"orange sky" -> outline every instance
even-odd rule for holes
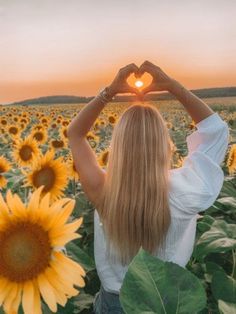
[[[120,67],[133,62],[139,66],[146,59],[158,65],[170,76],[178,80],[189,89],[209,87],[236,86],[236,21],[235,17],[236,7],[236,1],[206,0],[193,1],[189,0],[176,1],[140,0],[122,0],[116,1],[102,0],[98,1],[62,0],[0,1],[0,66],[1,70],[0,85],[0,103],[6,103],[36,97],[52,95],[70,95],[93,96],[103,87],[111,83]]]

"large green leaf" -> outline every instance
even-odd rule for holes
[[[216,271],[212,277],[211,287],[212,293],[216,300],[220,299],[226,302],[232,303],[236,303],[236,280],[230,276],[228,276],[225,272],[221,271]]]
[[[157,258],[152,256],[147,252],[141,248],[138,253],[131,262],[126,273],[120,292],[120,299],[122,307],[126,313],[130,314],[147,313],[156,313],[160,314],[164,313],[168,314],[177,313],[185,314],[183,313],[196,313],[205,307],[206,303],[206,296],[205,291],[199,279],[187,270],[172,262],[165,262]]]
[[[203,262],[205,256],[210,253],[215,252],[226,252],[236,247],[236,224],[228,224],[222,220],[216,220],[212,225],[210,229],[202,234],[202,235],[198,240],[194,249],[193,255],[202,262]]]

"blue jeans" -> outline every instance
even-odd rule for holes
[[[119,299],[119,295],[108,292],[104,289],[102,285],[101,286],[99,292],[96,293],[93,304],[93,310],[95,314],[124,314],[124,312],[121,307]]]

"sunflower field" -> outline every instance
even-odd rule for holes
[[[1,106],[0,117],[0,294],[0,314],[5,314],[93,313],[92,306],[95,295],[99,290],[100,283],[96,270],[93,251],[94,229],[94,206],[88,199],[81,186],[79,175],[76,171],[67,138],[67,126],[85,104]],[[225,175],[223,187],[215,203],[203,213],[198,214],[196,241],[193,253],[185,269],[175,264],[155,259],[141,248],[130,265],[122,286],[120,295],[122,307],[126,313],[236,313],[236,130],[236,97],[205,99],[205,101],[228,123],[230,131],[230,141],[225,159],[221,165]],[[172,168],[180,168],[187,153],[186,137],[195,130],[195,123],[178,101],[148,102],[158,108],[164,117],[174,144],[173,151]],[[104,108],[87,135],[87,140],[94,151],[101,167],[105,169],[109,156],[109,148],[112,131],[121,113],[131,104],[125,103],[109,103]],[[161,282],[159,276],[160,271],[165,278]],[[145,298],[153,301],[145,303]],[[171,297],[168,301],[166,292]]]

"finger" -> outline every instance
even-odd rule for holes
[[[144,95],[149,92],[154,91],[156,91],[156,88],[154,84],[152,84],[148,86],[145,88],[141,90],[143,91],[141,91],[143,95]]]
[[[141,96],[141,92],[137,89],[132,87],[128,87],[124,89],[123,92],[126,93],[134,93],[138,96]]]
[[[123,72],[125,77],[127,78],[131,73],[138,73],[139,69],[137,65],[133,63],[130,64],[123,68]]]
[[[154,72],[155,65],[150,62],[146,60],[147,61],[144,61],[142,65],[139,68],[138,72],[138,76],[137,78],[142,76],[144,72],[149,72],[147,73],[153,74]]]

